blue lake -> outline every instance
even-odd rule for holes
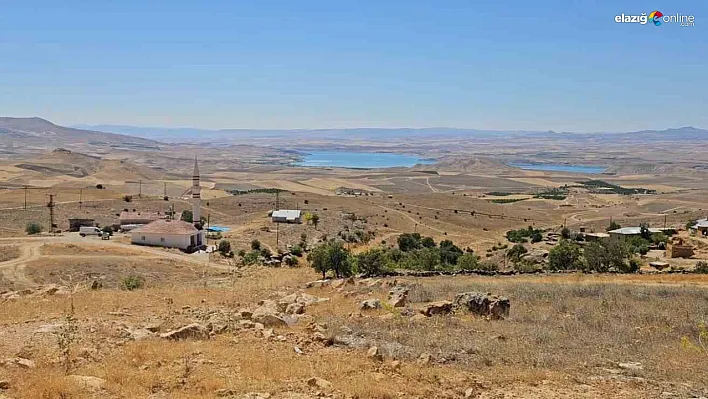
[[[510,163],[509,166],[517,167],[518,168],[528,170],[551,171],[582,173],[593,174],[603,173],[608,168],[600,166],[580,165],[554,164],[542,164],[520,163]]]
[[[395,153],[375,152],[329,151],[309,151],[303,156],[303,160],[294,164],[298,166],[319,167],[367,168],[409,167],[418,164],[429,164],[434,162],[429,160],[425,160],[416,155],[412,155]]]

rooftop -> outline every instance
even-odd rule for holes
[[[136,229],[132,230],[131,233],[155,233],[168,234],[191,235],[199,231],[190,223],[179,220],[156,220]]]
[[[608,232],[612,234],[631,235],[637,235],[641,234],[641,227],[625,227],[610,231]],[[658,233],[663,231],[662,229],[656,228],[649,228],[650,233]]]
[[[298,218],[302,215],[300,210],[277,210],[272,212],[272,217],[276,217],[290,219]]]

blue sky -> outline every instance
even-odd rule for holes
[[[4,1],[0,13],[0,116],[40,116],[61,124],[98,123],[219,128],[445,127],[574,131],[620,131],[692,125],[708,129],[708,1],[473,1],[364,0],[355,2],[274,0],[270,1],[34,1]],[[648,13],[656,9],[668,14],[695,15],[695,26],[616,24],[614,15]]]

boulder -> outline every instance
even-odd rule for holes
[[[327,389],[332,387],[332,383],[324,379],[317,377],[311,377],[311,378],[307,380],[307,384],[312,387],[314,387],[322,389]]]
[[[256,315],[255,312],[252,320],[263,325],[267,327],[283,327],[287,326],[287,322],[279,316],[275,314],[268,314]]]
[[[205,327],[200,324],[194,323],[189,325],[181,327],[181,328],[164,333],[160,335],[161,338],[168,339],[177,340],[194,338],[192,339],[205,339],[209,337],[209,332]]]
[[[388,302],[392,307],[405,307],[407,302],[407,298],[410,290],[406,287],[401,286],[397,286],[392,289],[389,293]]]
[[[469,292],[456,294],[454,302],[456,307],[459,307],[467,310],[475,314],[493,319],[502,319],[509,315],[510,307],[510,302],[508,298],[496,296],[489,293]]]
[[[305,305],[301,303],[290,303],[285,310],[285,313],[290,315],[297,314],[303,314],[305,311]]]
[[[353,278],[349,277],[349,278],[342,279],[334,281],[331,285],[333,289],[341,289],[347,286],[351,286],[355,285],[355,281]]]
[[[330,285],[332,281],[330,280],[318,280],[307,283],[306,283],[305,287],[308,288],[323,288]]]
[[[378,309],[381,308],[381,304],[380,300],[376,299],[367,299],[369,300],[362,301],[359,305],[359,309],[362,310]]]
[[[376,361],[381,361],[383,360],[383,356],[379,350],[377,346],[372,346],[367,352],[367,357]]]
[[[443,301],[439,301],[430,303],[422,307],[420,311],[424,316],[430,317],[435,315],[439,315],[448,314],[452,311],[453,302],[445,300]]]
[[[135,341],[139,341],[151,338],[155,335],[153,332],[145,328],[141,328],[139,329],[129,330],[130,338]]]
[[[429,364],[432,360],[432,355],[428,353],[422,353],[417,360],[417,363],[422,365]]]

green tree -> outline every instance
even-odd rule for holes
[[[581,262],[581,257],[580,250],[577,244],[567,240],[561,240],[558,244],[549,251],[549,268],[553,270],[571,270],[580,269],[582,265]]]
[[[397,239],[398,246],[401,251],[406,252],[412,251],[421,248],[421,241],[422,239],[420,233],[404,233],[399,235]]]
[[[537,230],[533,232],[531,236],[531,242],[534,243],[541,242],[543,239],[543,237],[540,231]]]
[[[300,245],[296,245],[292,247],[290,251],[294,256],[301,257],[303,254],[303,250],[301,246]]]
[[[440,249],[436,247],[432,248],[425,248],[413,251],[406,252],[401,262],[402,266],[406,269],[415,270],[432,271],[441,269],[441,264]]]
[[[440,242],[440,260],[443,265],[456,265],[459,257],[463,254],[463,251],[458,247],[450,240],[445,240]]]
[[[436,245],[435,240],[431,237],[425,237],[420,240],[420,245],[423,247],[429,248],[437,246]]]
[[[308,260],[313,268],[317,271],[322,273],[325,279],[327,271],[332,271],[336,278],[349,276],[353,274],[353,265],[352,258],[349,251],[344,247],[341,241],[332,240],[315,247],[308,255]]]
[[[259,251],[261,248],[261,242],[257,239],[255,239],[251,241],[250,245],[252,250],[254,250]]]
[[[606,239],[601,241],[592,242],[585,247],[584,253],[585,263],[588,270],[600,272],[607,272],[613,269],[622,272],[633,272],[633,266],[629,262],[632,253],[629,246],[624,242],[617,240]]]
[[[316,230],[320,219],[320,218],[318,214],[314,213],[312,213],[310,217],[310,219]]]
[[[569,228],[565,227],[563,227],[560,233],[562,238],[565,239],[569,239],[571,233]]]
[[[221,240],[218,245],[217,250],[223,255],[221,256],[226,256],[230,254],[231,252],[231,243],[227,240]]]
[[[42,227],[39,223],[33,222],[31,222],[26,225],[26,232],[28,235],[32,235],[41,233],[42,229]]]
[[[357,255],[356,256],[356,263],[358,271],[367,276],[373,276],[382,274],[387,268],[387,260],[386,251],[380,248],[373,248]]]

